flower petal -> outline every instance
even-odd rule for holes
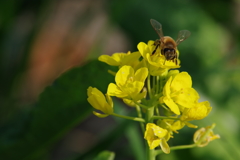
[[[192,88],[185,88],[183,89],[179,92],[177,92],[178,94],[172,98],[174,102],[186,108],[191,108],[195,106],[199,98],[199,96],[196,90]]]
[[[123,87],[121,88],[122,92],[128,96],[129,98],[133,99],[133,97],[134,97],[138,94],[139,94],[143,87],[144,87],[144,83],[143,82],[135,81],[132,83],[128,83]]]
[[[161,141],[160,139],[155,139],[157,140],[150,141],[149,147],[151,148],[149,149],[153,149],[159,146]]]
[[[180,111],[178,105],[176,103],[175,104],[173,100],[167,97],[163,97],[162,101],[169,107],[172,112],[178,115],[180,115]]]
[[[150,53],[150,51],[148,47],[148,45],[143,42],[140,42],[137,46],[138,49],[140,53],[143,57],[145,59],[146,58],[146,54],[149,53]]]
[[[136,81],[144,82],[146,79],[148,75],[148,70],[145,66],[144,68],[141,68],[136,71],[134,79]]]
[[[121,60],[122,65],[129,65],[133,67],[133,65],[139,62],[139,57],[140,59],[141,55],[139,52],[131,52],[133,53],[129,52],[128,52],[125,57]]]
[[[98,59],[98,60],[106,63],[112,66],[118,66],[119,64],[119,62],[117,61],[112,57],[108,55],[101,55]]]
[[[182,116],[181,115],[181,120],[184,121],[199,120],[204,118],[208,115],[212,108],[211,106],[210,108],[210,103],[207,101],[206,101],[199,103],[195,104],[195,106],[191,108],[187,109],[187,108],[185,109]]]
[[[134,75],[134,71],[132,67],[130,66],[123,66],[123,68],[122,66],[116,74],[115,80],[117,85],[118,86],[120,87],[125,85],[130,78],[133,80]]]
[[[100,118],[104,118],[108,116],[108,114],[103,114],[93,111],[93,114]]]
[[[163,95],[168,97],[169,99],[170,97],[170,92],[171,94],[170,87],[172,81],[172,77],[170,77],[167,81],[163,89]]]
[[[115,96],[120,98],[128,96],[126,93],[122,92],[122,91],[118,86],[113,83],[111,83],[108,85],[107,94],[111,96]]]
[[[162,139],[160,143],[161,148],[164,153],[169,154],[170,153],[170,149],[168,144],[167,143],[165,139]]]
[[[102,92],[101,92],[96,88],[92,88],[92,87],[88,89],[88,95],[89,95],[87,99],[88,101],[95,109],[102,110],[104,105],[105,105],[106,101],[106,100]]]
[[[173,92],[181,90],[183,88],[191,88],[192,86],[192,81],[190,75],[186,72],[182,72],[178,74],[177,74],[172,81],[171,85],[171,89]]]

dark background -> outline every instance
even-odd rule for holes
[[[137,123],[113,117],[100,119],[92,115],[92,108],[86,100],[86,91],[89,86],[96,87],[105,94],[107,85],[115,79],[106,72],[110,67],[96,60],[99,55],[118,52],[137,51],[137,43],[158,39],[157,35],[151,26],[149,21],[152,17],[162,24],[164,34],[176,38],[179,30],[188,29],[192,34],[188,39],[179,45],[181,65],[180,70],[189,72],[193,80],[193,86],[201,94],[201,101],[209,100],[213,108],[211,114],[203,120],[194,123],[201,127],[216,123],[215,133],[221,134],[221,139],[213,141],[207,147],[173,151],[168,155],[160,155],[158,159],[171,160],[191,159],[198,160],[233,160],[240,159],[239,125],[240,105],[240,56],[239,52],[240,34],[240,3],[232,0],[200,0],[193,1],[187,0],[174,0],[170,1],[158,0],[53,0],[9,0],[0,2],[0,155],[0,159],[9,160],[59,160],[92,159],[101,151],[108,150],[115,152],[117,160],[144,160],[144,140]],[[191,144],[194,130],[186,127],[168,143],[172,145]],[[134,110],[124,106],[121,102],[115,99],[114,112],[121,114],[134,114]]]

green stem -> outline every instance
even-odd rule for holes
[[[122,118],[126,119],[130,119],[131,120],[145,123],[145,120],[142,118],[135,117],[125,116],[114,113],[111,114],[111,115]]]
[[[154,107],[155,109],[154,105],[153,107],[147,109],[146,119],[145,119],[147,123],[152,123],[153,122],[153,118],[152,118],[154,114]]]
[[[193,148],[197,146],[196,144],[192,144],[188,145],[184,145],[171,147],[170,148],[171,151],[174,150],[184,149]],[[163,151],[159,149],[160,150],[155,150],[154,152],[154,156],[156,156],[162,153],[163,153]]]
[[[154,114],[154,109],[155,107],[154,106],[149,108],[148,107],[146,115],[146,119],[145,119],[147,123],[149,123],[153,122],[153,119],[152,118]],[[149,144],[146,144],[146,150],[147,156],[147,160],[155,160],[154,149],[152,150],[151,151],[148,145]]]
[[[146,109],[150,108],[146,106],[135,101],[134,102],[135,104],[145,109]]]
[[[152,85],[153,87],[152,92],[154,96],[157,92],[155,91],[157,90],[156,85],[155,77],[153,77],[152,80]]]
[[[171,117],[159,116],[152,116],[152,120],[157,119],[173,119],[178,120],[180,118],[175,117]]]
[[[155,150],[153,148],[152,150],[148,149],[147,152],[147,157],[148,155],[147,160],[155,160],[156,156],[155,154]],[[147,147],[149,148],[148,145]]]
[[[156,114],[160,116],[160,113],[158,107],[155,107]]]
[[[151,77],[149,73],[147,80],[147,87],[150,99],[152,98],[152,93],[151,86],[150,77]]]
[[[160,93],[159,92],[160,87],[159,82],[160,84],[159,76],[156,76],[156,83],[157,81],[156,86],[157,90],[156,88],[156,94]],[[160,89],[160,91],[161,91],[161,90]]]
[[[141,108],[137,105],[136,108],[137,114],[139,118],[142,118]],[[142,122],[140,122],[141,129],[144,134],[145,129],[144,128],[144,123]]]

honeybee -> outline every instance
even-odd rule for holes
[[[177,50],[177,46],[183,41],[188,38],[191,34],[191,32],[187,30],[183,30],[179,31],[177,40],[176,41],[172,38],[168,36],[165,36],[163,35],[162,26],[159,22],[153,19],[150,19],[150,22],[152,26],[157,33],[160,39],[157,39],[154,44],[156,47],[153,52],[152,55],[156,52],[157,48],[160,47],[161,51],[160,51],[162,55],[164,55],[166,60],[170,60],[174,62],[175,62],[176,65],[178,65],[178,60],[177,62],[178,56],[178,55],[176,51]]]

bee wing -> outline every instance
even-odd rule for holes
[[[153,19],[150,19],[150,22],[152,26],[159,36],[161,40],[162,37],[163,39],[162,25],[157,21]]]
[[[183,41],[188,38],[191,34],[191,32],[187,30],[182,30],[180,31],[179,31],[177,40],[176,41],[177,46],[178,45]]]

